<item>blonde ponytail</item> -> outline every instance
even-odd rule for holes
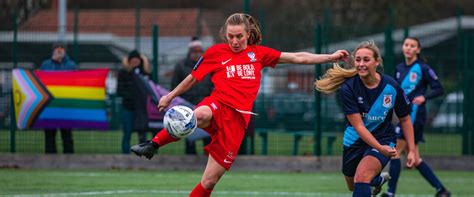
[[[335,63],[332,68],[327,70],[325,74],[318,80],[315,81],[315,89],[321,92],[328,94],[332,93],[338,90],[343,82],[348,78],[355,76],[358,72],[354,65],[353,59],[348,62],[350,68],[346,69],[341,67],[339,64]],[[353,52],[352,57],[354,57],[356,52],[360,49],[368,49],[372,51],[374,59],[380,62],[378,68],[383,70],[383,65],[380,50],[376,45],[374,41],[370,40],[371,41],[366,41],[362,42],[355,48]]]
[[[318,80],[315,81],[315,88],[319,91],[328,94],[332,93],[338,90],[343,82],[348,78],[355,76],[357,74],[357,70],[354,68],[347,69],[343,68],[338,64],[334,63],[332,68],[328,69],[324,75]]]

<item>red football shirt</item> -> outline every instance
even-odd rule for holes
[[[222,103],[239,110],[247,111],[251,111],[260,86],[261,74],[262,68],[269,66],[274,68],[278,61],[282,52],[267,47],[261,46],[250,45],[244,50],[238,53],[234,53],[227,44],[216,44],[208,49],[194,68],[191,75],[199,81],[203,79],[207,74],[211,74],[211,80],[214,85],[214,90],[210,95],[216,98]]]

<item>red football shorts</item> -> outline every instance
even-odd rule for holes
[[[204,149],[222,166],[227,170],[229,170],[235,159],[243,139],[248,121],[245,120],[251,116],[246,114],[242,114],[235,109],[216,101],[218,100],[209,96],[201,101],[196,107],[207,106],[212,110],[212,116],[211,125],[204,129],[209,133],[212,139],[210,144],[207,145]]]

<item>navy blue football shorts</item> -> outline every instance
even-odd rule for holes
[[[354,177],[358,165],[362,159],[364,157],[368,155],[374,156],[381,163],[382,169],[385,167],[390,160],[390,158],[385,156],[375,149],[369,146],[365,147],[359,148],[344,147],[343,153],[343,157],[342,172],[345,176],[352,177]],[[395,142],[388,142],[386,143],[380,143],[383,145],[389,145],[393,147],[395,146]]]

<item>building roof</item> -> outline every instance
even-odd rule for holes
[[[219,16],[219,13],[213,13],[207,9],[204,15],[199,8],[191,8],[189,9],[141,9],[140,19],[142,28],[140,32],[141,36],[150,36],[152,31],[152,25],[155,24],[159,25],[159,30],[160,36],[187,36],[185,37],[195,36],[198,29],[201,29],[201,36],[211,36],[212,31],[218,31],[213,29],[217,20],[221,23],[225,20],[222,15],[216,18],[215,16]],[[79,33],[110,33],[117,36],[135,36],[135,9],[89,9],[87,10],[81,10],[78,14]],[[46,10],[42,10],[37,13],[20,26],[20,31],[51,32],[57,31],[57,26],[58,22],[57,15],[57,10],[51,9]],[[67,10],[67,31],[72,33],[74,21],[74,10]],[[211,15],[215,17],[205,17]]]

